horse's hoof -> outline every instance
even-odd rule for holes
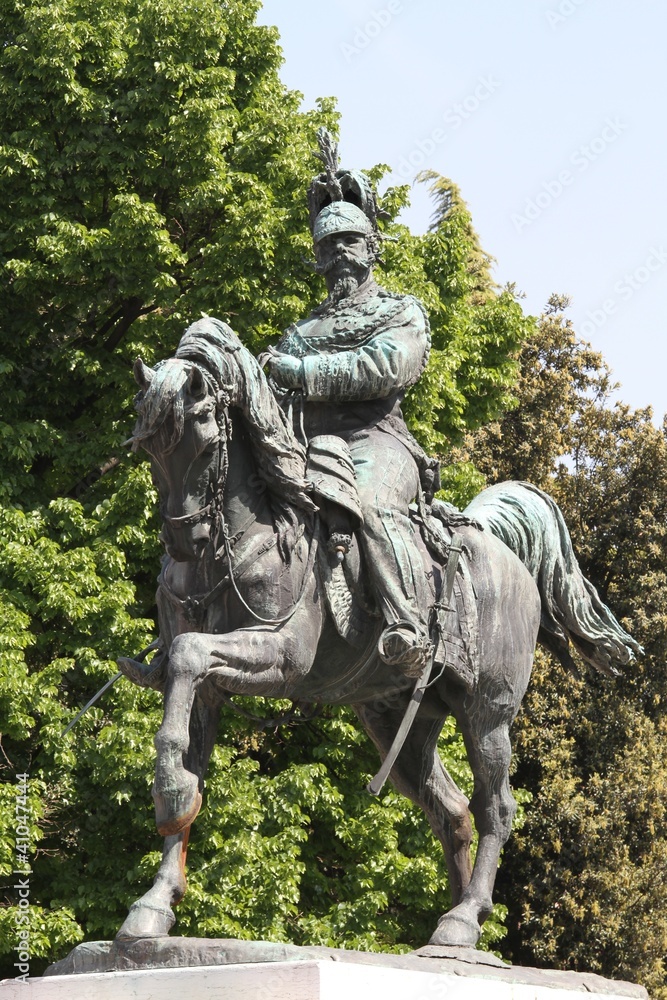
[[[157,829],[161,836],[170,836],[178,834],[191,825],[198,814],[202,803],[202,796],[198,787],[198,779],[191,774],[185,788],[159,792],[154,785],[153,792]]]
[[[429,941],[429,945],[434,946],[467,947],[475,948],[481,935],[481,929],[477,921],[462,914],[451,912],[441,918],[435,931]]]
[[[150,938],[166,936],[175,922],[175,916],[171,908],[164,908],[151,904],[138,901],[131,906],[127,917],[116,936],[116,940],[120,941],[133,940],[139,938]]]

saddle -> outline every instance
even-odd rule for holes
[[[439,670],[463,685],[468,693],[474,692],[479,676],[479,628],[476,595],[470,571],[470,554],[465,544],[457,565],[452,596],[449,606],[436,600],[431,610],[431,636],[434,643],[433,662],[435,671]],[[412,517],[419,525],[424,542],[429,552],[437,558],[445,570],[449,557],[453,532],[463,526],[483,530],[480,524],[465,515],[452,505],[433,499],[427,519],[422,519],[416,507],[410,511]]]
[[[311,440],[308,453],[307,476],[329,530],[329,546],[319,549],[319,565],[328,610],[338,632],[354,649],[363,650],[381,631],[384,623],[368,586],[358,534],[363,528],[363,515],[357,494],[354,467],[345,441],[334,435],[321,435]],[[430,616],[430,631],[433,644],[433,673],[446,675],[470,692],[476,687],[479,672],[478,649],[478,621],[476,601],[465,548],[458,562],[450,606],[440,603],[440,593],[436,593]],[[422,513],[416,504],[411,506],[409,513],[422,546],[426,573],[428,565],[437,590],[441,589],[454,530],[461,527],[482,527],[451,505],[435,499]]]

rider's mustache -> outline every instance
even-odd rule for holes
[[[343,250],[338,253],[333,257],[323,262],[317,261],[313,267],[318,274],[325,275],[331,272],[334,268],[342,263],[348,264],[355,270],[365,270],[372,266],[373,261],[369,254],[362,257],[350,254]]]

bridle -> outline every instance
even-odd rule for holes
[[[232,431],[231,420],[228,413],[227,400],[222,394],[215,391],[208,382],[210,392],[214,398],[216,421],[218,428],[217,442],[218,446],[218,457],[214,491],[212,498],[207,504],[188,514],[173,516],[161,511],[162,520],[172,527],[191,527],[198,524],[207,517],[213,518],[212,542],[214,547],[214,559],[220,559],[222,552],[218,545],[223,530],[224,520],[223,508],[224,502],[224,485],[226,481],[229,464],[228,444]]]
[[[275,618],[265,618],[250,607],[240,591],[234,572],[232,557],[234,543],[239,540],[239,535],[231,539],[224,513],[224,487],[229,466],[229,443],[232,432],[232,425],[228,410],[228,401],[224,394],[214,391],[208,383],[215,400],[215,412],[218,429],[218,457],[216,483],[213,496],[207,504],[188,514],[173,516],[162,513],[162,518],[168,525],[178,527],[191,527],[198,524],[206,517],[211,517],[213,521],[211,540],[215,560],[226,558],[227,572],[223,578],[205,594],[183,600],[176,595],[161,576],[160,585],[167,593],[171,600],[183,605],[190,616],[195,609],[203,613],[228,586],[232,587],[237,598],[245,609],[258,623],[268,625],[280,625],[289,621],[297,611],[305,595],[308,583],[314,568],[319,536],[319,520],[315,520],[299,594],[295,602],[285,615]],[[269,545],[264,541],[257,547],[256,558],[276,543],[273,539]],[[242,561],[244,570],[250,561],[245,557]],[[243,535],[255,518],[243,530]],[[223,544],[219,545],[221,537]]]

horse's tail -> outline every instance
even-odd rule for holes
[[[618,674],[618,668],[627,665],[642,648],[620,625],[609,609],[601,600],[595,588],[583,575],[576,559],[567,527],[559,507],[545,492],[528,483],[510,481],[490,487],[477,496],[465,510],[465,514],[475,518],[511,549],[529,570],[538,587],[542,608],[539,641],[554,653],[565,667],[579,674],[569,650],[570,640],[586,662],[602,673],[609,675]]]

